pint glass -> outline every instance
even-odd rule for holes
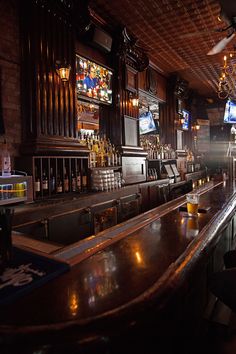
[[[186,195],[187,207],[187,211],[189,216],[196,216],[198,212],[199,195],[195,193],[190,193]]]

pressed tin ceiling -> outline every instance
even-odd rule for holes
[[[219,22],[218,17],[220,13],[220,6],[218,1],[214,0],[113,0],[90,0],[89,4],[91,11],[95,12],[108,24],[115,26],[125,26],[130,33],[139,40],[140,45],[147,49],[147,53],[151,63],[155,65],[163,74],[168,76],[173,73],[178,73],[181,77],[189,82],[191,88],[198,91],[201,95],[212,97],[216,95],[220,75],[223,64],[223,57],[225,53],[232,49],[236,41],[234,38],[221,53],[211,56],[207,55],[210,49],[223,38],[226,36],[227,32],[216,32],[215,30],[226,26],[225,22]]]

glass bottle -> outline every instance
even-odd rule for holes
[[[50,171],[50,189],[51,193],[55,193],[56,189],[56,184],[55,177],[53,173],[53,169],[51,166]]]
[[[72,192],[76,192],[76,178],[74,173],[72,170],[71,179],[71,188]]]
[[[86,169],[82,169],[82,189],[83,191],[87,191],[87,174],[85,170]]]
[[[43,173],[42,182],[42,189],[44,194],[47,194],[48,192],[48,178],[46,173],[44,169]]]
[[[121,159],[121,155],[119,151],[117,150],[116,149],[117,157],[117,166],[121,166],[122,162]]]
[[[2,152],[2,176],[10,176],[11,174],[11,160],[9,151],[7,145],[6,140],[4,140],[4,142]]]
[[[66,168],[65,167],[64,174],[64,192],[69,192],[69,179]]]
[[[63,191],[62,185],[62,181],[60,176],[59,175],[57,181],[57,185],[56,192],[58,193],[62,193]]]
[[[37,168],[35,166],[35,175],[34,188],[35,196],[38,197],[40,196],[41,192],[41,184],[40,177],[39,177]]]
[[[79,193],[81,190],[81,177],[79,169],[78,169],[76,173],[76,188]]]

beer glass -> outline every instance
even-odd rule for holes
[[[190,193],[186,195],[187,207],[187,211],[189,216],[197,216],[198,211],[199,195],[195,193]]]

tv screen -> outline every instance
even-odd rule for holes
[[[224,116],[224,123],[230,123],[235,124],[236,122],[236,102],[233,101],[229,99],[226,103],[225,107]]]
[[[182,113],[184,121],[183,121],[182,125],[182,129],[185,130],[189,130],[190,116],[189,112],[184,109],[182,109]]]
[[[112,72],[111,70],[78,55],[76,55],[76,84],[77,92],[80,96],[84,96],[86,98],[91,99],[105,103],[110,104],[112,103]]]
[[[152,113],[149,110],[148,112],[142,113],[139,117],[139,128],[140,134],[145,134],[156,130],[156,126],[154,121]]]

